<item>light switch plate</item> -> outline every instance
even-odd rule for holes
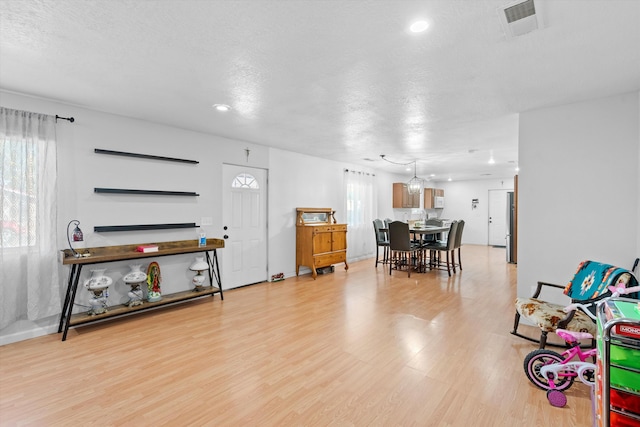
[[[213,225],[213,221],[212,217],[202,217],[201,220],[200,225],[204,226]]]

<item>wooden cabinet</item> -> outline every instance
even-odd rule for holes
[[[443,207],[444,205],[439,204],[443,202],[444,196],[444,189],[428,188],[424,188],[424,209],[431,209]],[[441,197],[442,202],[437,199]]]
[[[420,208],[420,194],[409,194],[406,183],[393,183],[393,208]]]
[[[344,262],[345,270],[349,270],[346,257],[347,243],[346,235],[347,229],[347,224],[337,224],[334,216],[335,211],[330,208],[297,208],[296,233],[296,275],[298,275],[300,266],[306,266],[311,268],[313,279],[317,277],[316,269]]]

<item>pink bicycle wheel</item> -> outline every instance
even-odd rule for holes
[[[549,382],[553,379],[542,375],[541,368],[550,365],[561,365],[564,359],[561,355],[553,351],[545,349],[539,349],[533,351],[526,356],[524,362],[524,370],[527,377],[534,385],[544,390],[548,390],[555,389],[560,391],[568,389],[573,383],[575,375],[568,371],[560,371],[561,374],[557,380],[555,380],[553,386]]]

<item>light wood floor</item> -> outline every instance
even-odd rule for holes
[[[591,426],[591,405],[588,387],[578,382],[567,392],[568,406],[556,409],[548,404],[545,392],[532,386],[523,373],[523,359],[536,345],[509,334],[513,323],[516,267],[505,262],[504,249],[467,245],[463,246],[463,271],[448,279],[446,271],[407,275],[374,267],[373,260],[352,263],[347,273],[338,265],[334,274],[320,275],[314,282],[309,275],[227,291],[223,302],[219,296],[109,322],[71,330],[65,343],[56,334],[0,347],[0,425],[67,426],[149,425],[206,426]]]

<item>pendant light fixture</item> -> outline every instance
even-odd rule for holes
[[[414,166],[414,175],[407,183],[407,192],[410,194],[419,194],[423,192],[425,180],[421,178],[417,177],[417,159],[411,162],[405,163],[399,163],[388,160],[384,155],[379,155],[383,160],[393,164],[399,165],[406,166],[413,164]]]
[[[422,178],[418,178],[416,170],[417,168],[417,161],[414,161],[414,177],[410,179],[407,183],[407,190],[409,194],[419,194],[423,191],[424,185],[424,181]]]

